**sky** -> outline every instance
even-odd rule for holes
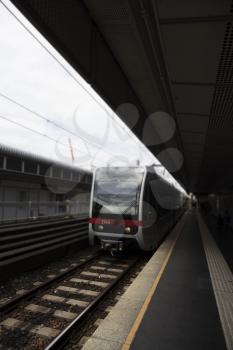
[[[0,6],[0,143],[14,148],[87,169],[92,169],[97,166],[113,165],[136,165],[138,159],[141,165],[161,164],[151,153],[91,87],[23,16],[8,0],[1,0]],[[138,117],[136,108],[125,101],[125,107],[132,110],[132,120]],[[174,182],[172,176],[161,167],[160,171],[169,179]],[[146,129],[151,130],[150,119]],[[71,147],[73,152],[73,161]]]

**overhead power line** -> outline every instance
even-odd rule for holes
[[[18,122],[12,120],[7,117],[0,115],[0,119],[4,120],[17,126],[25,129],[26,130],[31,132],[48,139],[53,142],[57,144],[59,144],[69,149],[70,151],[70,147],[69,145],[64,143],[49,136],[48,135],[38,131],[25,125]],[[83,154],[86,155],[86,153],[79,150],[78,151],[78,152]],[[105,163],[101,161],[96,161],[103,164],[105,164]],[[72,148],[76,149],[75,147]]]
[[[105,153],[115,155],[113,152],[105,150],[103,146],[92,141],[90,141],[84,138],[83,136],[79,135],[78,135],[74,132],[73,131],[66,128],[54,121],[44,116],[28,107],[5,94],[1,92],[0,91],[0,96],[14,104],[36,116],[37,117],[42,120],[53,125],[58,128],[70,134],[71,134],[77,138],[80,138],[85,144],[89,144],[98,148],[105,152]]]
[[[106,108],[103,103],[100,103],[100,102],[79,80],[76,76],[76,74],[74,74],[68,69],[64,63],[62,63],[60,59],[53,54],[50,50],[30,29],[22,20],[18,18],[16,14],[9,7],[5,2],[1,0],[1,2],[4,7],[16,20],[29,34],[29,35],[33,37],[46,52],[55,60],[57,64],[63,68],[66,72],[78,85],[82,87],[87,94],[102,108],[106,111]],[[119,127],[131,137],[134,135],[136,137],[132,132],[124,128],[124,127],[119,120],[115,118],[109,113],[107,113],[110,118],[111,118],[117,123]],[[136,140],[140,143],[140,147],[145,147],[146,150],[145,146],[141,144],[139,140]]]

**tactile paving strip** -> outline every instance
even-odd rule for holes
[[[200,214],[197,215],[205,252],[210,274],[215,297],[225,338],[226,344],[228,350],[233,350],[233,276],[231,271],[226,262],[215,241],[211,235],[208,228],[205,223]]]

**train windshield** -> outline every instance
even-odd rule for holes
[[[96,173],[94,189],[93,208],[93,216],[98,216],[102,214],[115,214],[135,216],[138,215],[138,211],[140,194],[144,171],[142,168],[104,168],[102,169],[98,169]]]

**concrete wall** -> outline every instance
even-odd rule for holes
[[[70,214],[72,215],[76,215],[76,213],[80,213],[80,214],[88,216],[89,215],[90,197],[90,193],[79,193],[81,194],[77,194],[73,197],[71,199]]]
[[[0,186],[0,222],[12,221],[44,216],[53,216],[65,214],[76,215],[88,215],[89,209],[89,194],[87,193],[77,194],[68,201],[65,200],[65,195],[59,195],[59,196],[44,188],[39,184],[30,184],[21,182],[5,181],[1,181]]]
[[[228,214],[230,218],[230,225],[233,229],[233,194],[218,195],[210,194],[211,195],[199,198],[199,203],[202,208],[202,209],[206,210],[210,212],[215,216],[218,217],[220,213],[223,218],[224,219]]]

